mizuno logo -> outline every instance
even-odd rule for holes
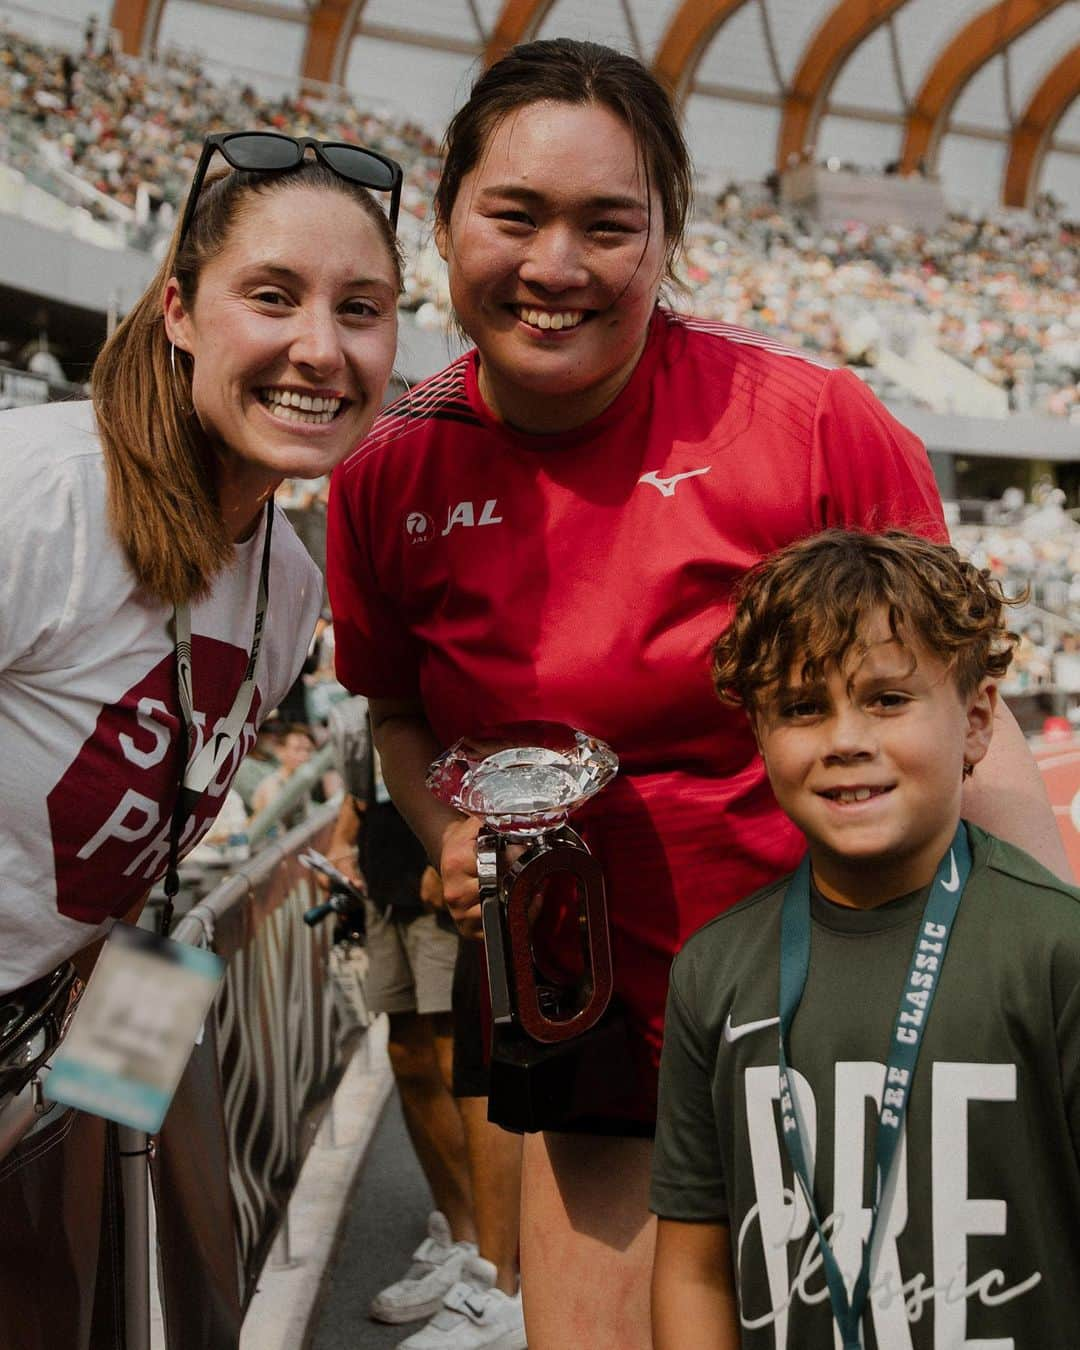
[[[655,471],[650,471],[642,475],[637,482],[652,485],[665,497],[674,497],[676,485],[683,480],[706,474],[710,471],[712,466],[706,466],[701,468],[690,470],[667,477],[662,477]]]
[[[732,1024],[730,1011],[723,1027],[723,1040],[730,1044],[749,1034],[778,1024],[780,1019],[776,1016],[769,1018],[745,1023],[737,1026]]]
[[[947,891],[952,893],[956,892],[959,886],[959,876],[955,858],[954,851],[950,848],[950,866],[951,868],[949,880],[941,882],[942,887]]]

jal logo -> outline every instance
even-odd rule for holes
[[[411,542],[415,544],[426,543],[435,536],[435,524],[433,520],[427,513],[415,509],[407,515],[405,522],[405,531]]]
[[[491,525],[502,523],[503,518],[497,514],[497,499],[487,499],[477,513],[474,503],[470,501],[464,501],[449,509],[446,527],[442,531],[442,536],[446,537],[457,525],[468,528]]]
[[[94,729],[47,798],[53,848],[57,909],[63,915],[95,925],[111,915],[123,914],[164,873],[168,857],[172,802],[178,774],[179,734],[173,653],[169,654],[113,704],[102,709]],[[192,640],[196,703],[189,762],[196,756],[207,738],[219,734],[245,670],[247,655],[240,647],[196,634]],[[261,693],[256,689],[249,715],[233,748],[186,823],[180,838],[184,853],[209,830],[223,803],[225,793],[240,762],[255,741]]]

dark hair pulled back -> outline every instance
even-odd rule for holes
[[[662,84],[635,58],[600,44],[564,38],[519,44],[477,77],[468,100],[451,120],[443,143],[444,165],[434,200],[436,220],[447,229],[451,213],[463,179],[478,164],[488,140],[499,123],[513,111],[538,102],[593,103],[607,107],[627,124],[641,153],[649,187],[655,185],[661,200],[666,244],[665,254],[668,277],[674,280],[673,263],[682,245],[693,196],[693,174],[688,149],[670,98]]]

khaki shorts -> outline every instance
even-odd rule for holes
[[[424,1015],[449,1012],[452,1004],[451,991],[459,941],[457,934],[444,928],[433,914],[424,914],[407,923],[386,919],[370,901],[366,904],[367,922],[367,952],[370,963],[366,990],[368,1006],[373,1013],[417,1012]]]

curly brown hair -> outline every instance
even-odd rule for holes
[[[713,645],[713,685],[722,701],[756,711],[764,693],[786,682],[798,662],[802,681],[808,685],[824,678],[826,666],[863,656],[869,648],[865,635],[871,616],[884,609],[893,639],[907,648],[914,639],[943,659],[962,698],[973,692],[985,677],[1000,678],[1007,670],[1017,638],[1005,626],[1005,606],[1021,602],[1007,598],[996,580],[961,557],[955,549],[897,529],[877,534],[835,528],[792,544],[760,562],[745,575],[736,589],[734,619]]]

